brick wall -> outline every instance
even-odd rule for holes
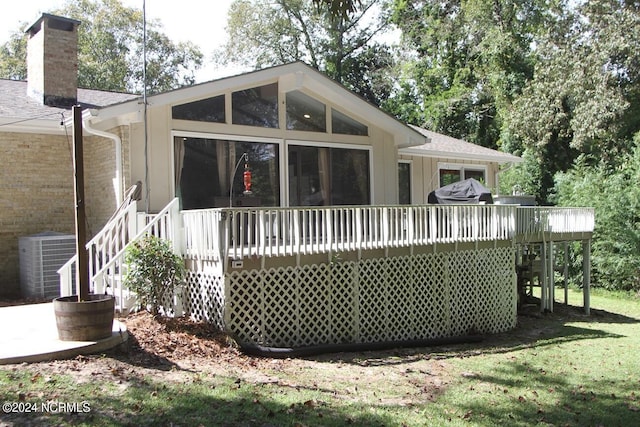
[[[117,206],[115,185],[114,181],[115,173],[115,144],[113,140],[105,138],[85,135],[84,153],[85,157],[85,185],[86,211],[88,223],[87,235],[92,236],[99,232],[113,214]],[[127,133],[123,127],[116,129],[112,129],[108,132],[116,133],[122,140],[123,151],[122,156],[123,162],[122,173],[125,178],[125,183],[122,190],[123,194],[128,184],[127,162],[128,157],[127,153],[128,141]]]
[[[2,168],[0,168],[0,296],[19,296],[19,264],[18,237],[39,233],[43,231],[54,231],[72,235],[74,228],[73,174],[71,147],[66,137],[61,136],[9,133],[0,133],[0,152],[2,152]]]
[[[54,231],[73,235],[75,231],[74,214],[74,192],[71,137],[16,133],[0,133],[0,148],[2,163],[0,170],[0,297],[19,297],[19,262],[18,241],[19,237],[47,231]],[[84,140],[85,170],[85,189],[87,221],[87,233],[89,237],[98,232],[111,216],[116,208],[116,199],[113,179],[115,175],[115,152],[113,140],[85,135]],[[125,128],[115,129],[123,140],[123,174],[128,186],[128,136]]]

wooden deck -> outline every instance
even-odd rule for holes
[[[288,258],[300,261],[300,257],[321,256],[328,260],[343,253],[357,253],[378,251],[380,257],[387,257],[391,251],[447,247],[454,251],[460,246],[495,244],[522,245],[543,244],[545,271],[552,271],[551,257],[554,242],[583,241],[588,249],[594,226],[594,211],[590,208],[525,207],[510,205],[340,206],[305,208],[227,208],[178,211],[179,201],[175,199],[153,218],[135,212],[135,202],[125,208],[88,243],[91,280],[94,292],[104,292],[106,288],[117,297],[117,304],[121,310],[132,300],[120,284],[127,267],[124,261],[124,253],[128,244],[150,233],[172,241],[175,250],[191,262],[207,262],[223,275],[240,267],[243,261]],[[72,259],[60,269],[62,295],[73,294],[73,266],[76,260]],[[550,274],[544,274],[548,279],[545,289],[549,289]],[[587,249],[585,263],[590,262]],[[553,309],[547,304],[544,309]]]

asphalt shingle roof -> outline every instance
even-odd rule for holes
[[[0,79],[0,118],[7,119],[14,119],[38,118],[44,120],[60,120],[60,113],[64,113],[68,116],[69,109],[47,106],[39,102],[27,94],[27,82],[23,81]],[[112,92],[86,89],[78,89],[77,96],[79,104],[86,108],[98,108],[121,103],[135,99],[139,97],[139,95]]]
[[[430,139],[431,143],[399,150],[409,153],[433,157],[447,157],[461,159],[494,161],[499,163],[522,162],[521,158],[511,154],[488,148],[462,140],[458,139],[412,125],[411,127]]]

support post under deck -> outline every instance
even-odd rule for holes
[[[590,257],[591,239],[587,240],[583,240],[582,244],[583,250],[583,302],[585,314],[590,315],[590,284],[591,262]]]

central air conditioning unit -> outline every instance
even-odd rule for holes
[[[76,245],[75,236],[54,232],[45,232],[38,234],[19,238],[20,278],[22,297],[49,299],[60,297],[60,282],[57,270],[75,255]]]

